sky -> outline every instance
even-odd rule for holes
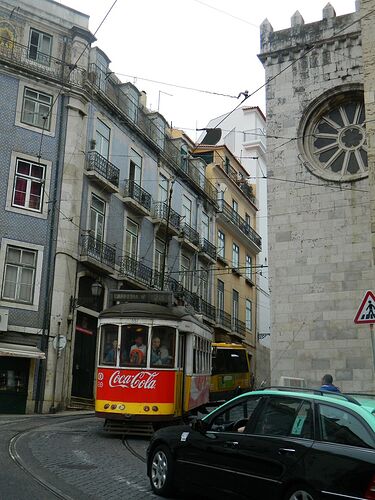
[[[259,26],[266,17],[276,31],[290,27],[290,18],[298,9],[307,24],[322,19],[322,11],[328,0],[121,0],[117,1],[97,33],[97,44],[111,60],[110,70],[116,73],[123,82],[130,81],[140,90],[146,91],[148,107],[161,113],[169,124],[185,130],[194,141],[201,134],[195,130],[204,127],[213,118],[229,112],[241,102],[237,98],[240,92],[253,92],[264,84],[264,69],[257,57],[259,50]],[[94,34],[115,0],[56,0],[62,3],[90,15],[90,29]],[[338,16],[355,11],[355,0],[331,0]],[[265,113],[265,94],[263,88],[246,101],[246,105],[257,106]],[[221,97],[211,92],[227,95]],[[206,92],[200,92],[190,89],[197,89]]]

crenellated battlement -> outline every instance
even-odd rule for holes
[[[313,47],[318,48],[326,46],[337,48],[338,45],[342,48],[350,47],[361,44],[360,29],[360,23],[354,23],[360,16],[360,0],[356,0],[355,5],[357,11],[345,15],[337,16],[334,8],[329,2],[324,8],[322,12],[322,19],[315,22],[306,24],[301,13],[297,10],[291,18],[291,27],[278,31],[274,31],[273,27],[267,18],[260,26],[260,40],[261,52],[258,56],[262,63],[266,65],[295,59],[307,49]]]

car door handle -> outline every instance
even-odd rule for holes
[[[238,441],[225,441],[224,446],[230,448],[234,448],[238,447],[239,443]]]
[[[289,454],[289,453],[291,454],[296,452],[296,450],[291,448],[281,448],[278,450],[278,454],[280,455]]]

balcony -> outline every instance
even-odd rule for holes
[[[4,37],[0,37],[0,60],[3,66],[12,66],[17,70],[21,69],[25,70],[29,73],[34,73],[38,78],[43,77],[60,82],[64,82],[64,84],[69,84],[82,86],[83,82],[83,69],[74,67],[60,59],[57,59],[39,51],[34,52],[29,46],[25,46]]]
[[[216,246],[204,238],[202,238],[200,246],[200,256],[204,258],[212,263],[216,262],[217,255],[217,251]]]
[[[246,332],[246,327],[245,322],[242,321],[236,318],[232,318],[232,332],[237,335],[241,337],[241,338],[245,338]]]
[[[189,248],[190,250],[194,251],[198,251],[199,243],[200,243],[200,239],[198,231],[197,231],[189,225],[185,223],[185,224],[182,225],[178,240],[185,246]]]
[[[230,205],[223,200],[219,200],[219,212],[217,215],[218,219],[223,222],[229,224],[232,230],[235,229],[240,231],[237,234],[239,238],[245,246],[250,246],[254,252],[259,253],[262,248],[262,243],[260,235],[233,209]]]
[[[112,274],[115,268],[116,254],[115,248],[88,234],[81,235],[80,243],[81,249],[80,251],[81,261],[87,263],[96,270],[108,272],[108,274]]]
[[[152,200],[151,194],[146,191],[141,187],[133,180],[126,180],[124,183],[123,193],[122,191],[123,202],[129,206],[133,210],[139,214],[145,216],[150,215],[151,206]]]
[[[119,185],[119,169],[104,157],[95,151],[89,151],[86,156],[86,175],[99,185],[104,190],[112,192],[117,192]]]
[[[166,230],[168,224],[168,232],[173,235],[178,235],[180,231],[181,221],[181,217],[179,214],[169,207],[167,203],[163,202],[155,202],[152,207],[152,215],[153,223],[159,224]]]
[[[231,319],[231,315],[222,310],[221,310],[216,309],[216,319],[215,328],[223,330],[229,332],[231,331],[232,322]]]
[[[153,276],[153,270],[136,259],[130,256],[123,256],[119,262],[119,278],[125,278],[130,280],[131,282],[142,286],[142,288],[150,288],[152,284]]]
[[[206,320],[212,323],[215,323],[216,314],[216,310],[214,306],[210,304],[206,301],[202,299],[200,299],[200,313],[204,316]]]

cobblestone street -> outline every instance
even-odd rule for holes
[[[108,435],[102,432],[103,422],[91,415],[66,415],[60,416],[20,417],[0,417],[1,439],[1,461],[4,466],[0,476],[0,500],[49,500],[54,498],[77,499],[114,499],[125,498],[131,500],[157,498],[150,490],[144,461],[148,440],[143,438],[134,438],[127,441],[128,447],[125,447],[120,437]]]

